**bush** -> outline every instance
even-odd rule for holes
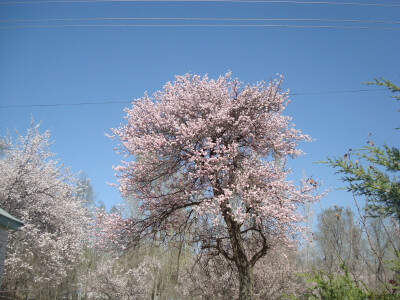
[[[312,274],[302,274],[301,276],[306,278],[306,280],[311,286],[303,296],[299,298],[293,296],[289,296],[290,299],[297,300],[303,299],[310,300],[318,299],[327,300],[393,300],[398,299],[398,294],[397,296],[394,289],[392,294],[387,290],[376,293],[372,291],[361,281],[353,279],[344,263],[341,267],[345,274],[331,274],[320,271],[316,271],[314,270]]]

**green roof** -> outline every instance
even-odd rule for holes
[[[20,220],[14,217],[7,212],[1,208],[0,209],[0,227],[6,228],[9,229],[17,229],[24,224],[23,223],[21,220]]]

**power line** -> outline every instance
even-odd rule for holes
[[[92,105],[97,105],[116,104],[124,104],[133,102],[131,101],[107,101],[105,102],[89,102],[69,103],[47,104],[41,104],[21,105],[16,105],[0,106],[0,109],[15,108],[23,108],[42,107],[52,107],[69,106],[73,106]]]
[[[378,27],[345,26],[316,25],[295,25],[273,24],[77,24],[71,25],[66,24],[64,25],[44,25],[10,26],[0,26],[0,29],[32,28],[58,28],[99,27],[264,27],[287,28],[305,28],[346,29],[352,29],[375,30],[382,30],[399,31],[400,28]]]
[[[9,20],[0,20],[0,23],[10,23],[33,22],[31,23],[40,22],[56,22],[87,21],[123,21],[136,20],[143,21],[148,20],[171,21],[238,21],[286,21],[327,22],[341,22],[364,23],[371,23],[394,24],[400,24],[400,21],[367,20],[345,19],[328,19],[318,18],[314,19],[308,18],[207,18],[185,17],[110,17],[108,18],[81,18],[39,19],[31,19]]]
[[[0,106],[0,109],[17,108],[22,108],[45,107],[53,107],[72,106],[95,105],[118,104],[123,104],[132,103],[132,101],[128,101],[117,101],[95,102],[87,102],[69,103],[47,104],[41,104],[19,105],[14,105]],[[387,89],[359,89],[357,90],[334,91],[307,92],[299,93],[291,93],[288,95],[293,96],[309,95],[332,94],[351,93],[366,92],[387,91]]]
[[[336,5],[359,6],[364,6],[387,7],[400,7],[400,5],[394,4],[365,3],[339,2],[317,1],[283,1],[277,0],[273,1],[265,0],[47,0],[43,1],[22,1],[4,2],[0,2],[0,5],[19,4],[43,4],[66,3],[98,3],[117,2],[121,3],[126,2],[202,2],[239,3],[267,3],[274,4],[272,3],[281,4],[306,4],[329,5]]]
[[[330,91],[312,92],[294,93],[290,93],[291,96],[308,95],[328,94],[332,94],[349,93],[368,92],[385,91],[387,91],[387,89],[359,89],[357,90],[336,91]]]

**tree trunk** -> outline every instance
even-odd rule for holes
[[[238,267],[239,279],[239,300],[253,300],[253,268],[249,265],[246,266]]]
[[[243,240],[241,234],[241,225],[234,220],[233,215],[231,208],[227,205],[227,201],[221,203],[220,206],[225,222],[227,226],[229,236],[232,248],[232,254],[231,258],[225,253],[220,250],[220,253],[224,255],[226,258],[231,260],[235,262],[238,271],[239,279],[239,300],[253,300],[253,266],[246,255],[245,248],[243,244]],[[213,189],[214,195],[218,196],[223,194],[221,187],[217,179],[215,186]]]

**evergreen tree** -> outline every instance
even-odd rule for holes
[[[381,147],[375,146],[372,141],[368,141],[369,145],[355,151],[351,150],[342,157],[336,157],[330,158],[325,162],[337,169],[336,173],[343,174],[342,181],[348,183],[347,190],[357,196],[362,196],[366,197],[367,203],[367,210],[371,215],[384,217],[391,216],[395,217],[400,224],[400,183],[397,178],[400,171],[400,150],[396,147],[391,147],[385,144]],[[400,88],[394,84],[382,78],[374,80],[376,82],[368,82],[365,84],[374,84],[387,87],[394,93],[400,92]],[[400,101],[400,96],[395,94],[394,98]]]

